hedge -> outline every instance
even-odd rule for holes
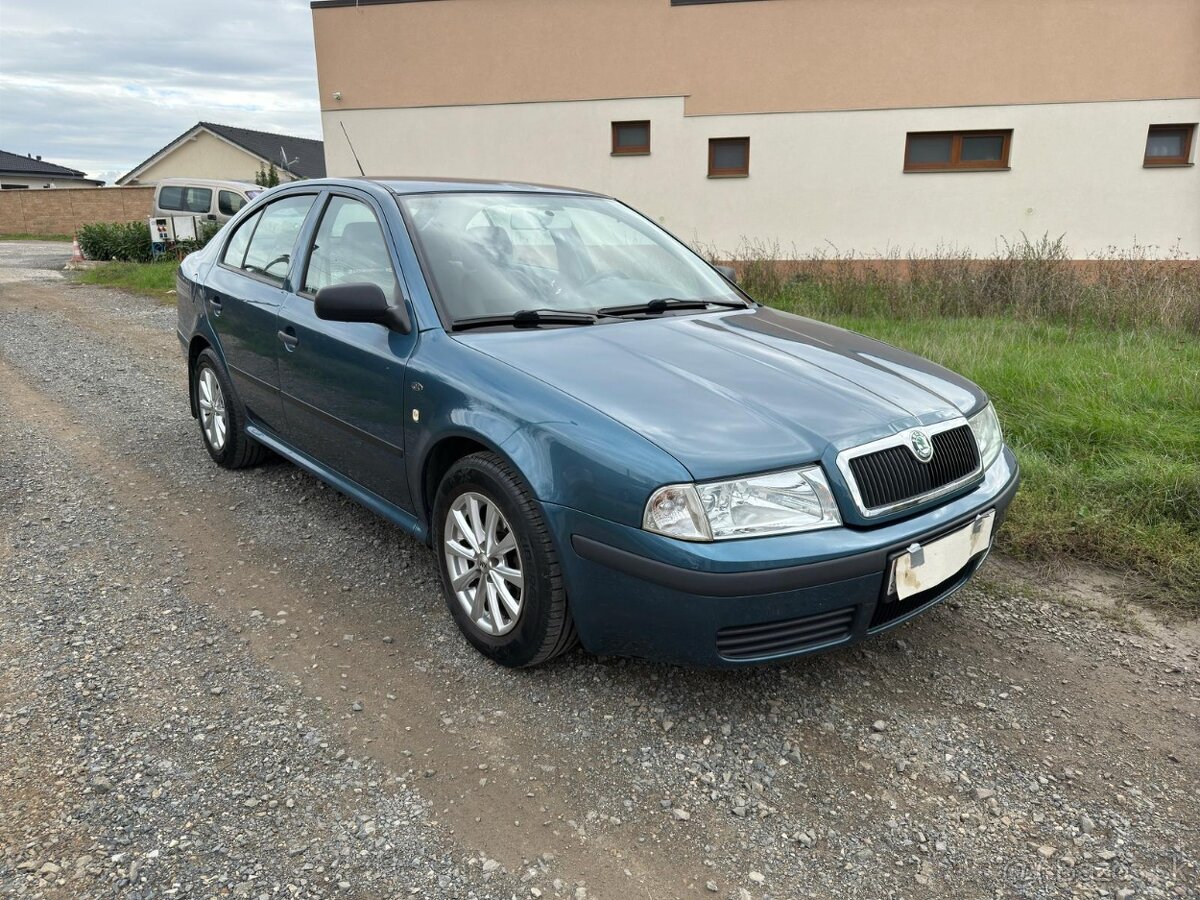
[[[151,262],[154,258],[148,224],[144,220],[125,223],[94,223],[82,226],[77,234],[81,249],[86,258],[94,260],[115,260],[129,262]],[[220,229],[220,224],[215,222],[201,222],[198,239],[177,242],[170,252],[174,255],[182,256],[204,247]]]

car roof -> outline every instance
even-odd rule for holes
[[[303,183],[312,185],[329,184],[334,185],[339,184],[349,186],[365,181],[377,184],[397,195],[456,192],[502,192],[575,194],[585,196],[602,196],[593,192],[574,188],[534,183],[492,180],[431,177],[401,177],[361,177],[314,179]]]

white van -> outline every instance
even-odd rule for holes
[[[170,178],[159,181],[155,189],[153,216],[157,218],[184,215],[194,215],[211,221],[226,222],[247,203],[265,189],[255,184],[246,182],[200,179]]]

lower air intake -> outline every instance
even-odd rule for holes
[[[729,659],[750,659],[793,652],[839,640],[850,635],[857,608],[849,607],[803,617],[762,624],[726,627],[717,632],[717,649],[720,656]]]

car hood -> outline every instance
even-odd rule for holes
[[[654,442],[684,465],[697,480],[758,472],[816,460],[828,453],[924,424],[931,424],[971,412],[985,402],[982,392],[968,380],[921,358],[860,335],[801,317],[761,307],[744,311],[658,318],[560,329],[483,332],[455,335],[461,342],[562,390]]]

